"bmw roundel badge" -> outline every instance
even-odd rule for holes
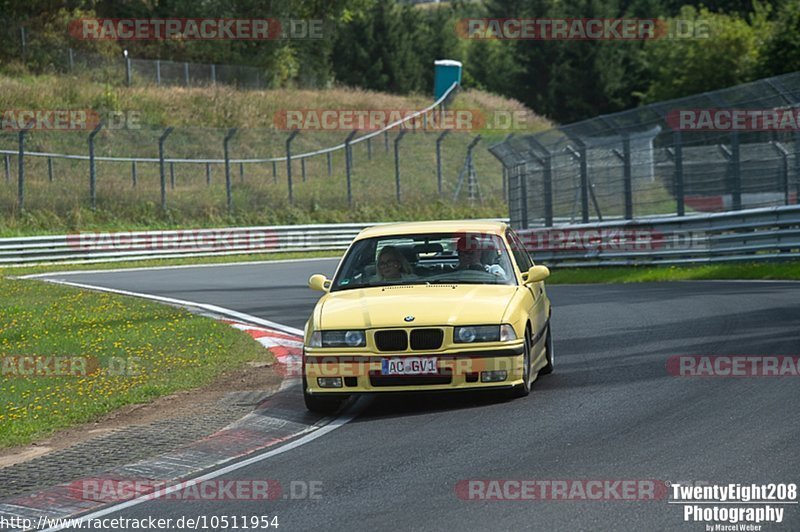
[[[404,318],[405,323],[406,322],[410,322],[414,321],[415,317],[411,315],[409,315]]]

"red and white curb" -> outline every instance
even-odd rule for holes
[[[231,320],[223,319],[221,321],[247,333],[273,354],[278,364],[277,370],[280,375],[286,378],[301,376],[302,366],[302,356],[303,338],[296,335],[268,328]]]

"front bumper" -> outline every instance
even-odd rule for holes
[[[365,393],[391,393],[415,391],[446,391],[509,388],[522,383],[524,346],[522,341],[514,344],[461,351],[449,351],[423,354],[411,352],[395,353],[373,353],[353,355],[341,353],[322,353],[319,349],[303,354],[303,372],[306,383],[306,391],[313,395],[347,395]],[[382,360],[404,357],[437,358],[437,373],[426,375],[382,375]],[[507,379],[500,381],[482,382],[481,373],[500,370],[507,371]],[[340,377],[342,382],[342,388],[324,388],[319,385],[318,378]]]

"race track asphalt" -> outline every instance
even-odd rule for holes
[[[278,515],[281,530],[510,530],[705,530],[704,522],[684,522],[682,506],[663,499],[652,501],[473,501],[457,497],[457,482],[472,479],[604,480],[639,479],[717,484],[798,482],[800,478],[800,377],[719,378],[673,377],[665,370],[668,357],[679,355],[800,355],[800,282],[683,282],[621,285],[568,285],[548,287],[552,302],[556,371],[537,380],[530,397],[509,401],[493,394],[424,395],[362,398],[353,408],[362,409],[353,421],[312,442],[226,475],[224,479],[276,479],[288,496],[290,483],[320,482],[321,498],[265,501],[152,501],[115,513],[111,517],[249,516]],[[53,278],[215,304],[301,329],[319,294],[305,287],[310,273],[331,274],[337,261],[325,259],[301,262],[66,275]],[[785,504],[783,522],[761,530],[800,530],[800,507]],[[303,407],[300,391],[294,388],[299,409]]]

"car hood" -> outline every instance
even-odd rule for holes
[[[403,285],[346,290],[328,294],[321,302],[321,311],[319,327],[324,329],[402,327],[441,325],[480,324],[501,323],[505,311],[518,287],[511,285]],[[406,316],[415,316],[412,322],[403,321]]]

